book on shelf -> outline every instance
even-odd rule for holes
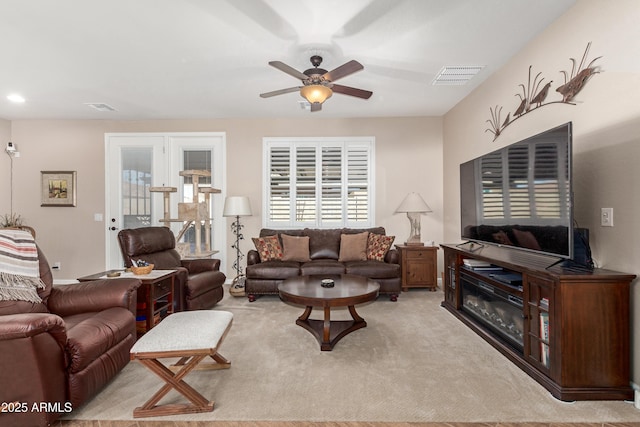
[[[486,267],[491,266],[491,263],[481,260],[465,258],[463,261],[464,265],[470,267]]]
[[[539,302],[540,309],[541,308],[542,308],[546,310],[550,309],[549,308],[549,299],[547,298],[541,298]]]
[[[541,359],[542,364],[546,367],[549,367],[550,356],[549,341],[549,314],[545,312],[541,312],[539,316],[540,318],[540,335],[541,341],[540,345]]]

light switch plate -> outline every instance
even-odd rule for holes
[[[601,226],[608,227],[613,227],[614,223],[613,222],[613,208],[601,208]]]

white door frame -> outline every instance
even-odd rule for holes
[[[224,200],[226,193],[226,134],[222,132],[173,132],[169,133],[105,133],[105,207],[106,211],[105,222],[105,265],[107,269],[122,267],[122,260],[116,238],[118,230],[111,230],[111,227],[120,228],[122,216],[119,193],[121,188],[120,182],[121,178],[121,147],[154,147],[152,186],[174,186],[181,189],[182,179],[178,173],[182,168],[181,158],[185,150],[194,149],[210,149],[212,153],[212,186],[221,190],[221,194],[214,194],[212,217],[213,249],[221,251],[213,257],[221,259],[221,270],[226,269],[227,240],[226,235],[226,221],[222,214]],[[152,225],[160,225],[159,221],[163,214],[163,198],[161,194],[152,194],[151,199],[153,204],[152,215]],[[180,190],[178,195],[172,195],[171,206],[173,218],[177,213],[177,202],[183,198]],[[112,171],[117,171],[118,176],[112,176]],[[115,223],[110,222],[112,218],[118,218]]]

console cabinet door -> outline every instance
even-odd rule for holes
[[[556,329],[554,323],[553,309],[556,303],[553,298],[555,286],[555,282],[543,277],[527,275],[526,280],[528,291],[527,302],[525,316],[526,321],[525,326],[528,338],[525,347],[525,353],[530,363],[549,375],[553,365],[554,344],[553,335]]]
[[[444,304],[456,310],[460,308],[459,299],[456,287],[458,280],[457,276],[458,268],[458,257],[456,253],[446,248],[444,249],[444,281],[443,285],[444,291]]]

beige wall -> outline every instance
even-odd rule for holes
[[[10,185],[9,185],[11,178],[11,158],[5,153],[6,143],[11,140],[11,122],[0,118],[0,184],[0,210],[0,215],[10,214]]]
[[[640,207],[640,197],[637,186],[640,179],[637,163],[640,158],[640,59],[640,3],[635,0],[622,0],[611,3],[605,0],[578,0],[575,6],[534,40],[503,68],[446,115],[444,119],[444,216],[444,237],[446,241],[459,242],[460,230],[459,187],[458,166],[462,162],[565,122],[572,121],[574,128],[574,170],[575,218],[579,225],[590,229],[593,254],[598,266],[640,275],[640,228],[637,217]],[[595,63],[601,66],[603,72],[594,76],[576,98],[576,105],[549,105],[531,113],[514,123],[493,143],[491,134],[484,132],[489,118],[489,107],[504,105],[503,117],[518,106],[517,85],[526,82],[528,66],[533,65],[533,74],[541,71],[546,80],[552,79],[554,89],[564,82],[560,70],[571,71],[569,57],[580,59],[588,41],[592,42],[589,59],[604,56]],[[635,383],[640,383],[640,290],[634,282],[631,298],[633,321],[633,366]],[[614,207],[614,228],[600,227],[599,214],[602,207]],[[558,99],[560,95],[553,91],[547,100]]]
[[[56,279],[68,279],[102,270],[105,265],[105,222],[94,222],[94,213],[105,213],[104,134],[112,132],[187,132],[218,131],[226,133],[227,171],[227,195],[249,195],[255,216],[243,219],[245,240],[242,244],[243,253],[253,246],[249,238],[257,234],[261,226],[262,182],[262,138],[268,136],[374,136],[376,140],[376,222],[402,242],[409,234],[409,222],[404,214],[394,214],[395,209],[409,191],[420,192],[434,212],[422,219],[422,240],[442,241],[442,120],[438,118],[406,118],[332,119],[310,118],[270,120],[256,119],[133,121],[78,121],[20,120],[11,122],[11,138],[18,146],[22,155],[14,163],[14,210],[22,214],[37,231],[38,241],[51,263],[61,261],[62,270],[54,273]],[[61,208],[40,207],[40,170],[76,170],[78,177],[78,207]],[[0,212],[8,211],[8,183],[0,186]],[[232,262],[235,256],[232,252],[224,269],[228,276],[233,277]],[[227,240],[230,246],[233,238],[229,230]],[[230,247],[217,249],[230,251]],[[0,137],[3,128],[0,121]],[[5,158],[1,164],[4,170]]]

